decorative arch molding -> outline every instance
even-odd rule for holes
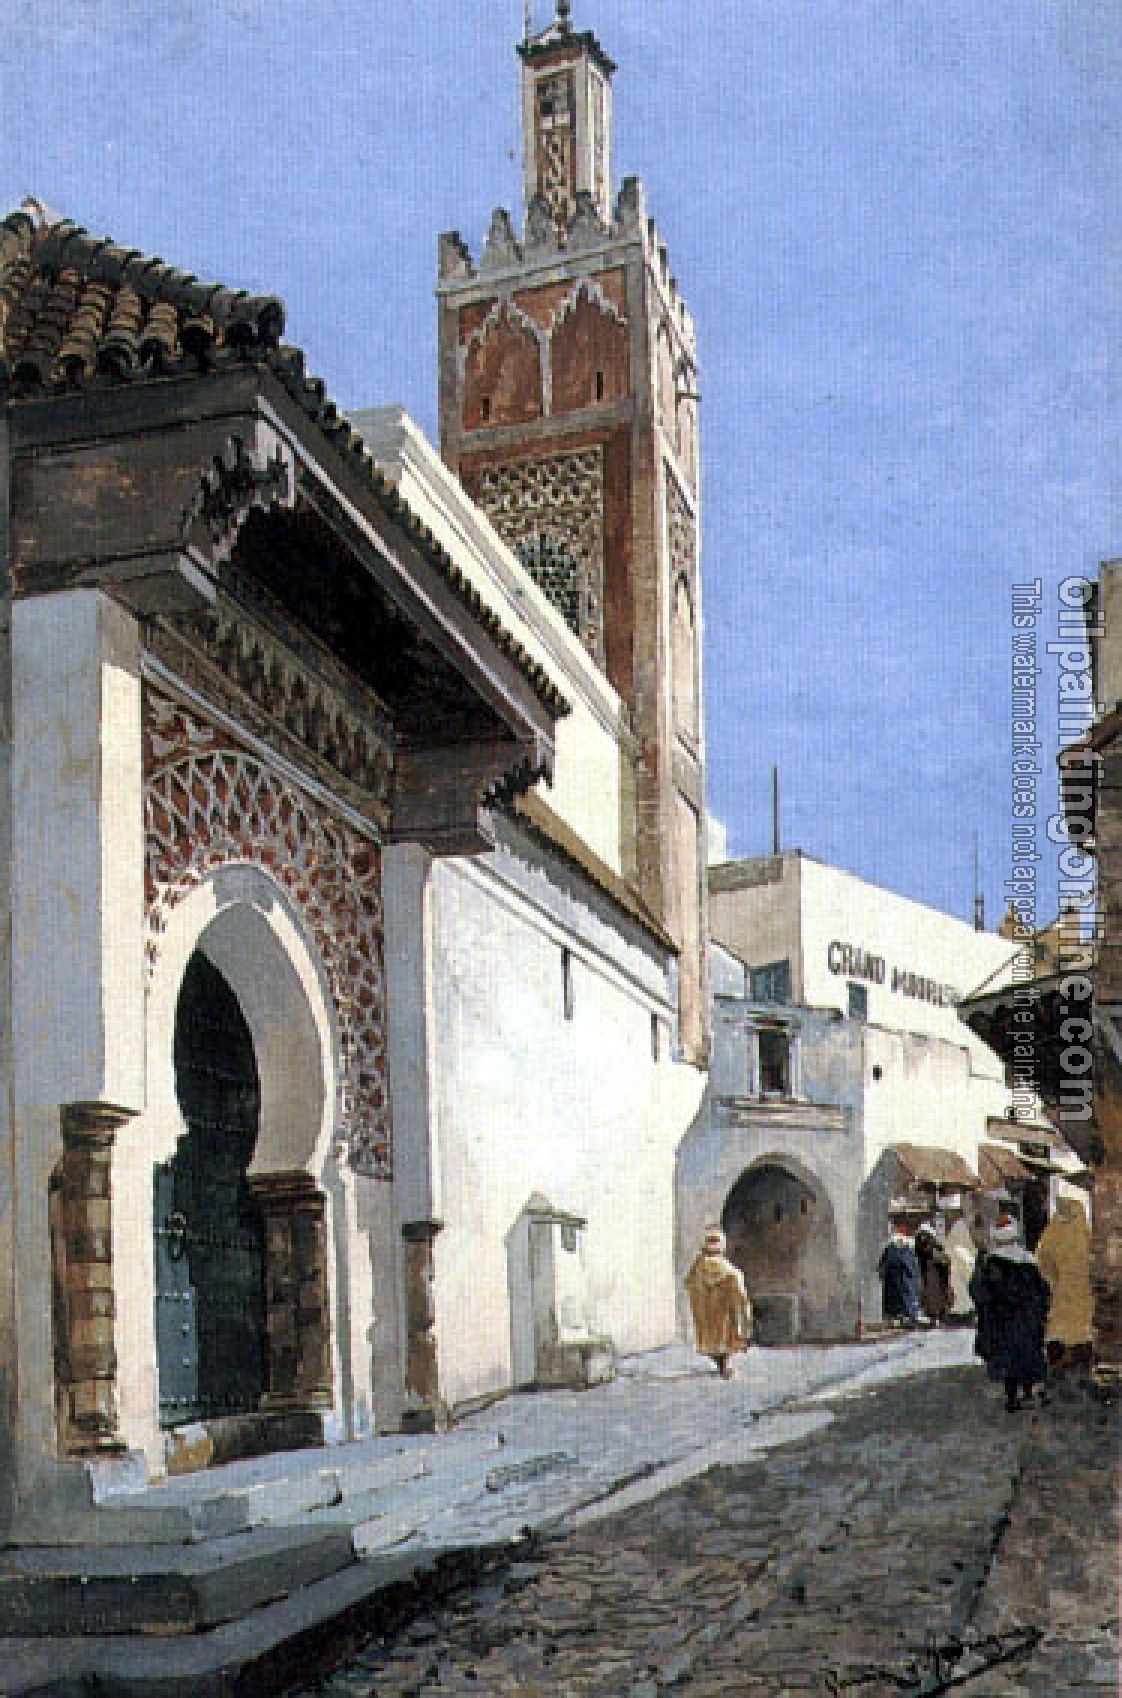
[[[546,334],[531,316],[520,307],[509,294],[503,294],[496,299],[485,316],[472,331],[463,346],[461,357],[466,361],[474,347],[478,348],[505,319],[514,328],[527,332],[544,352],[547,339]]]
[[[559,306],[550,325],[550,411],[558,414],[625,400],[630,391],[630,344],[626,319],[593,280],[583,279]]]
[[[471,334],[460,351],[464,427],[469,430],[488,425],[527,422],[549,410],[548,341],[541,329],[508,295],[502,295]],[[505,384],[498,397],[499,406],[492,411],[493,389]],[[493,370],[488,364],[488,355],[495,357]],[[519,345],[525,357],[519,358]]]
[[[693,585],[688,571],[683,568],[677,571],[672,582],[671,597],[671,676],[676,727],[695,740],[698,734],[699,704],[696,625]]]
[[[380,849],[237,744],[232,737],[146,685],[144,706],[146,958],[151,975],[171,913],[191,891],[224,867],[249,863],[270,875],[297,911],[325,966],[337,1029],[336,1134],[354,1171],[389,1180],[392,1176],[385,1020],[384,935]]]
[[[661,318],[658,324],[654,339],[655,355],[655,389],[659,418],[667,434],[676,446],[676,368],[672,334],[667,319]]]
[[[617,304],[610,299],[596,279],[587,277],[580,280],[574,288],[556,308],[548,328],[548,334],[551,339],[555,333],[583,302],[599,309],[604,316],[613,320],[620,327],[626,330],[629,321]]]

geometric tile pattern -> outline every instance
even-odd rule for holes
[[[477,502],[507,544],[521,556],[528,571],[597,660],[603,659],[604,485],[603,450],[598,446],[485,466],[478,472]]]
[[[262,868],[286,891],[314,937],[330,987],[340,1042],[335,1128],[353,1170],[382,1179],[393,1178],[387,1071],[383,912],[380,849],[236,743],[231,736],[146,686],[144,708],[146,956],[151,969],[171,909],[218,868],[241,862]]]

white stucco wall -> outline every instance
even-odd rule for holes
[[[894,989],[894,978],[907,973],[966,994],[1013,956],[1013,945],[993,932],[977,931],[968,922],[872,884],[849,873],[803,856],[800,875],[802,968],[805,1002],[847,1011],[847,979],[854,978],[868,989],[868,1020],[899,1030],[944,1037],[951,1042],[967,1042],[979,1055],[992,1053],[959,1021],[952,996],[940,1004],[925,996],[907,993],[902,979]],[[831,971],[830,944],[849,945],[885,963],[883,983],[846,970],[836,951],[833,957],[841,970]]]
[[[619,697],[580,642],[442,461],[418,427],[401,408],[393,406],[359,411],[351,417],[383,474],[394,483],[416,516],[430,527],[502,622],[556,682],[571,703],[572,712],[557,724],[554,782],[542,791],[551,806],[616,873],[621,870],[622,773],[621,766],[622,707]]]
[[[969,991],[1013,955],[1007,940],[791,850],[778,857],[761,857],[710,869],[713,934],[751,966],[790,959],[795,1009],[786,1011],[800,1027],[796,1092],[815,1101],[845,1104],[855,1129],[854,1164],[835,1172],[840,1145],[824,1132],[777,1133],[773,1152],[795,1158],[822,1177],[833,1197],[844,1261],[853,1263],[866,1318],[879,1314],[880,1293],[874,1265],[888,1225],[888,1204],[896,1167],[881,1162],[889,1145],[907,1143],[956,1151],[976,1173],[979,1144],[987,1140],[986,1118],[1004,1114],[1008,1099],[1001,1062],[958,1018],[951,991]],[[679,1176],[680,1215],[697,1230],[689,1193],[703,1193],[712,1214],[738,1163],[763,1151],[714,1106],[690,1138]],[[743,1075],[743,1062],[718,994],[712,1099],[715,1105],[733,1057]],[[852,979],[867,989],[867,1020],[848,1019],[848,984]],[[873,967],[840,957],[844,945],[878,964]],[[766,1124],[766,1104],[744,1118],[749,1126]],[[835,1031],[822,1024],[824,1010],[844,1016]],[[903,973],[931,982],[925,987],[900,979]],[[719,991],[729,995],[727,964]]]
[[[15,1328],[18,1350],[15,1408],[15,1467],[29,1494],[54,1465],[55,1432],[48,1185],[61,1153],[61,1110],[66,1103],[101,1102],[135,1113],[143,1103],[144,1032],[142,962],[143,852],[139,661],[135,621],[99,591],[82,590],[15,602],[12,607],[11,1109],[12,1117],[12,1231],[18,1270]]]
[[[1009,1100],[999,1059],[989,1050],[980,1058],[965,1044],[871,1026],[866,1028],[864,1110],[866,1172],[871,1171],[889,1144],[904,1142],[938,1146],[959,1153],[976,1172],[979,1143],[986,1140],[986,1116],[1002,1115]]]
[[[442,1397],[451,1404],[510,1384],[526,1374],[530,1317],[525,1261],[525,1210],[533,1195],[588,1220],[581,1244],[588,1324],[626,1353],[658,1345],[673,1336],[673,1165],[676,1146],[697,1109],[704,1077],[665,1054],[672,1009],[657,949],[631,942],[546,876],[502,849],[485,860],[436,862],[432,874],[432,1123],[439,1154],[439,1213],[445,1225],[435,1244],[435,1293]],[[569,950],[574,1016],[564,1018],[562,950]],[[653,1060],[651,1014],[660,1018],[661,1059]]]
[[[1012,958],[1013,946],[993,932],[976,931],[969,923],[790,849],[778,857],[760,857],[710,867],[710,927],[712,936],[752,967],[787,958],[791,961],[793,1001],[848,1013],[848,980],[855,980],[867,989],[869,1022],[893,1030],[925,1034],[968,1047],[980,1072],[992,1067],[992,1052],[959,1021],[951,991],[966,994]],[[841,950],[846,946],[873,960],[879,977],[848,965]],[[921,991],[917,979],[942,987],[942,1001]]]

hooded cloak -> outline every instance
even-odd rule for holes
[[[685,1284],[690,1301],[698,1352],[716,1357],[747,1350],[751,1328],[751,1309],[740,1270],[723,1255],[723,1240],[720,1234],[707,1232],[702,1250],[694,1260],[685,1278]]]
[[[1044,1230],[1036,1249],[1036,1262],[1052,1293],[1046,1333],[1046,1338],[1072,1348],[1088,1343],[1092,1335],[1093,1298],[1090,1280],[1090,1233],[1083,1207],[1075,1198],[1059,1198],[1054,1217]]]

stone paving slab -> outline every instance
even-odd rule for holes
[[[336,1697],[416,1698],[421,1693],[609,1693],[818,1691],[824,1670],[892,1669],[892,1692],[924,1632],[953,1641],[988,1569],[997,1530],[1011,1506],[1027,1424],[1005,1426],[981,1371],[971,1365],[971,1332],[894,1336],[865,1345],[750,1352],[735,1382],[723,1382],[694,1353],[679,1349],[631,1362],[615,1383],[584,1394],[556,1392],[512,1398],[467,1418],[449,1435],[403,1447],[388,1440],[314,1454],[319,1469],[350,1454],[378,1476],[382,1458],[416,1451],[439,1461],[420,1473],[397,1461],[386,1470],[393,1484],[368,1525],[373,1562],[355,1563],[311,1598],[298,1598],[175,1648],[179,1660],[214,1658],[220,1632],[247,1658],[255,1629],[284,1647],[279,1615],[323,1620],[334,1608],[366,1623],[353,1656],[321,1690]],[[427,1581],[414,1586],[412,1612],[387,1619],[376,1573],[417,1570],[490,1552],[507,1562],[505,1575],[442,1605]],[[96,1690],[140,1694],[145,1647],[117,1646],[118,1680]],[[553,1535],[511,1567],[505,1542],[528,1526]],[[1102,1513],[1101,1492],[1082,1472],[1071,1499],[1083,1517]],[[280,1693],[282,1685],[246,1685],[229,1661],[214,1691]],[[1111,1650],[1096,1625],[1080,1668],[1101,1670]],[[347,1521],[344,1503],[307,1517],[333,1526]],[[187,1676],[162,1688],[196,1696]],[[864,1677],[852,1691],[877,1698],[877,1687]],[[921,1552],[922,1572],[894,1553]],[[416,1600],[428,1598],[431,1613],[417,1620]],[[0,1642],[0,1670],[14,1667]],[[365,1493],[355,1509],[376,1507]]]
[[[1118,1414],[1081,1397],[1009,1418],[979,1368],[959,1366],[921,1379],[910,1376],[834,1400],[832,1421],[761,1458],[725,1462],[659,1496],[549,1541],[480,1591],[447,1602],[407,1630],[373,1638],[358,1657],[313,1689],[324,1698],[422,1698],[440,1695],[624,1694],[631,1698],[854,1694],[858,1698],[928,1698],[952,1690],[973,1698],[1065,1698],[1118,1691],[1116,1484]]]

